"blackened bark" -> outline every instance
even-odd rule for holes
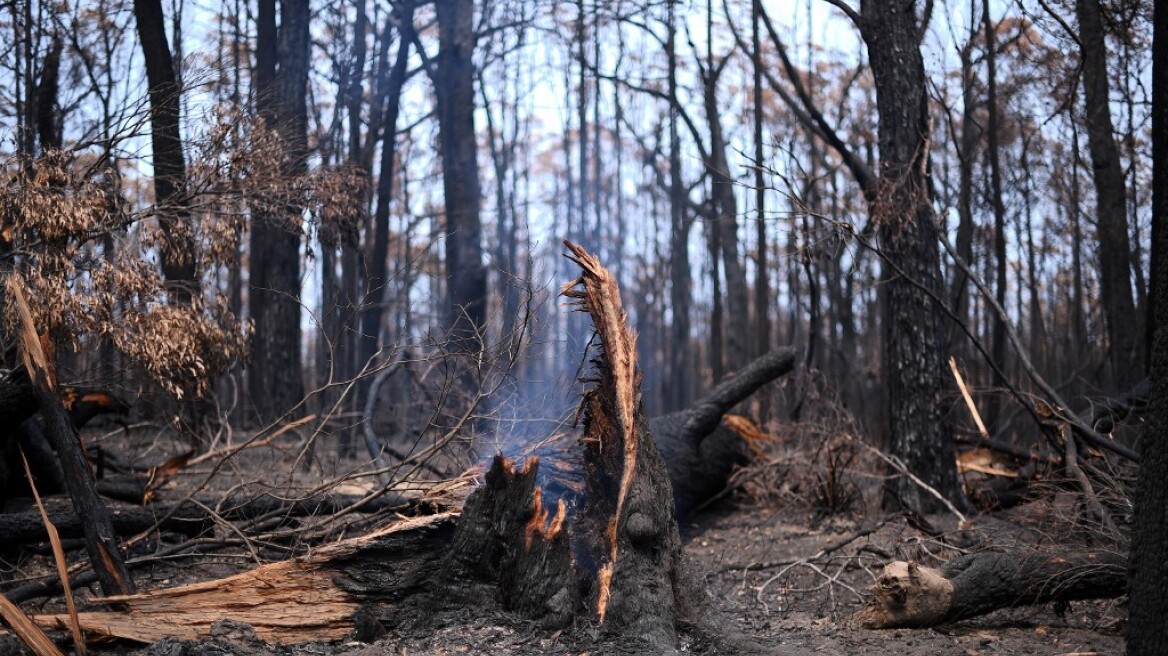
[[[17,426],[30,417],[36,412],[38,407],[31,383],[27,374],[21,367],[3,373],[0,377],[0,421],[9,426]]]
[[[60,38],[54,35],[50,48],[43,63],[41,76],[36,88],[36,113],[35,118],[36,128],[42,151],[61,148],[62,144],[61,123],[58,104],[59,77],[63,44]]]
[[[1153,149],[1153,209],[1151,298],[1156,315],[1151,319],[1156,329],[1149,347],[1151,351],[1150,372],[1153,402],[1146,431],[1135,499],[1130,559],[1129,612],[1127,627],[1127,653],[1131,656],[1149,656],[1168,652],[1168,634],[1164,630],[1164,621],[1168,614],[1168,520],[1168,3],[1160,2],[1154,8],[1152,133]]]
[[[1110,96],[1105,35],[1099,0],[1076,0],[1082,48],[1082,74],[1089,148],[1095,185],[1099,247],[1100,291],[1110,342],[1110,353],[1117,389],[1128,389],[1141,378],[1140,328],[1133,297],[1130,266],[1131,252],[1128,230],[1126,192],[1122,161],[1115,140],[1110,108]]]
[[[956,238],[956,251],[967,263],[973,260],[973,236],[975,227],[972,212],[972,186],[973,167],[982,130],[975,119],[976,101],[974,94],[974,75],[972,57],[974,37],[972,26],[970,40],[961,51],[963,103],[959,156],[958,223]],[[953,276],[950,295],[951,305],[958,319],[967,320],[969,307],[969,296],[966,290],[968,281],[964,271],[956,271]],[[962,333],[955,324],[947,341],[951,343]]]
[[[873,587],[874,599],[857,614],[857,619],[868,628],[929,627],[979,616],[999,609],[1061,601],[1116,598],[1123,595],[1125,580],[1122,556],[1113,551],[1092,551],[1084,550],[1046,553],[1037,551],[977,552],[949,561],[939,571],[909,562],[890,563]],[[1156,630],[1162,629],[1163,616]]]
[[[652,418],[649,425],[670,477],[677,517],[683,517],[724,489],[734,468],[746,464],[751,455],[746,436],[722,420],[732,407],[746,399],[764,385],[788,373],[794,368],[797,354],[795,349],[787,347],[774,350],[750,362],[718,385],[686,410]]]
[[[750,347],[748,343],[749,324],[748,291],[744,269],[738,257],[737,218],[738,214],[733,179],[730,173],[726,150],[727,146],[720,119],[721,113],[717,91],[718,69],[708,70],[704,82],[704,99],[710,134],[710,161],[708,165],[712,181],[712,197],[716,207],[712,229],[716,231],[721,260],[724,266],[728,315],[726,336],[725,363],[728,369],[733,371],[746,363]]]
[[[364,263],[359,253],[359,232],[355,227],[340,234],[341,283],[338,297],[339,323],[333,358],[335,372],[339,380],[351,380],[358,374],[363,362],[358,362],[357,332],[361,302],[358,278]],[[366,34],[369,22],[365,10],[365,4],[362,0],[355,3],[357,15],[354,24],[351,51],[352,62],[346,99],[349,122],[349,144],[348,163],[356,171],[361,171],[365,179],[369,179],[370,171],[364,167],[364,148],[374,148],[376,136],[370,132],[367,145],[362,142],[362,108],[365,102],[364,81],[366,62]],[[349,454],[355,449],[352,431],[344,431],[341,438],[341,453]],[[348,401],[352,412],[360,412],[362,400],[351,394]],[[360,207],[368,208],[368,197],[366,197]]]
[[[88,614],[83,618],[86,629],[141,641],[155,641],[166,635],[207,636],[220,609],[231,608],[266,640],[288,642],[341,637],[355,628],[365,640],[381,632],[380,622],[420,629],[465,621],[469,612],[479,616],[505,611],[552,626],[598,627],[605,653],[676,653],[682,629],[698,642],[694,651],[721,653],[757,652],[711,611],[705,593],[689,575],[674,514],[669,479],[646,420],[635,356],[635,343],[613,276],[580,247],[567,245],[583,273],[563,294],[578,301],[592,316],[599,339],[593,387],[583,395],[584,436],[579,440],[585,495],[570,517],[563,499],[551,499],[539,485],[539,458],[529,458],[521,467],[499,455],[467,500],[430,498],[439,509],[452,500],[458,505],[436,515],[398,520],[370,535],[326,546],[299,560],[270,564],[233,578],[233,584],[188,586],[121,599],[128,612]],[[261,589],[271,591],[271,581],[280,581],[279,594],[255,594]]]
[[[770,350],[770,300],[767,251],[768,245],[765,215],[765,183],[763,171],[763,123],[762,68],[760,41],[760,0],[752,0],[752,65],[753,79],[754,173],[756,216],[756,240],[757,244],[754,312],[755,316],[756,344],[753,353],[762,356]],[[765,421],[769,403],[763,401],[760,419]]]
[[[86,549],[105,595],[127,594],[133,591],[134,587],[125,567],[108,510],[97,494],[93,476],[76,431],[57,393],[55,365],[42,349],[24,294],[21,281],[11,272],[6,277],[6,302],[11,303],[20,321],[15,338],[20,344],[20,350],[44,424],[45,433],[60,459],[65,481],[73,506],[78,515],[86,518],[84,533]]]
[[[689,223],[685,205],[686,198],[681,179],[681,161],[678,119],[676,36],[676,0],[669,0],[667,53],[668,63],[670,155],[670,254],[669,259],[671,319],[670,323],[668,375],[671,381],[665,388],[665,410],[674,411],[684,408],[691,398],[691,388],[688,382],[692,376],[689,346],[691,278],[688,248]]]
[[[249,382],[252,403],[260,422],[275,420],[295,406],[303,397],[300,345],[300,238],[298,225],[300,208],[288,205],[280,216],[253,216],[250,256],[250,311],[254,324]],[[256,100],[261,116],[280,136],[289,156],[289,164],[281,175],[294,176],[306,172],[307,117],[306,98],[310,54],[309,27],[310,12],[308,0],[282,0],[281,5],[281,27],[277,34],[275,0],[259,0],[256,66]]]
[[[995,298],[1000,306],[1006,307],[1007,279],[1007,268],[1005,209],[1002,196],[999,143],[999,110],[997,96],[996,67],[996,26],[991,17],[989,0],[983,0],[983,22],[986,53],[987,87],[987,153],[990,171],[990,199],[994,215],[994,253],[996,268]],[[1007,334],[1004,320],[1000,315],[995,317],[993,324],[992,345],[993,358],[999,368],[994,375],[994,386],[1000,389],[1005,386],[1005,380],[997,373],[1006,367]],[[1000,395],[991,394],[986,412],[991,433],[997,433],[1000,411]]]
[[[151,133],[153,154],[155,206],[165,243],[162,252],[162,269],[175,298],[189,303],[195,282],[194,241],[186,191],[186,166],[180,129],[181,89],[176,76],[171,50],[166,38],[167,31],[161,0],[134,0],[134,11],[139,39],[145,60],[149,91]]]
[[[477,165],[477,138],[474,122],[474,65],[472,59],[475,42],[474,24],[475,0],[436,0],[435,4],[439,33],[439,51],[434,81],[437,99],[445,204],[445,240],[451,346],[456,352],[477,353],[483,349],[483,334],[486,324],[487,272],[482,260],[482,227],[480,215],[480,184]]]
[[[890,437],[889,448],[913,473],[950,500],[963,504],[955,474],[955,446],[942,429],[942,372],[938,309],[927,291],[940,292],[940,276],[935,217],[929,195],[927,175],[930,126],[927,101],[925,69],[919,47],[920,26],[915,15],[915,2],[865,2],[860,24],[876,86],[879,119],[880,191],[869,206],[883,256],[882,277],[887,296],[883,336],[884,374],[887,378]],[[908,479],[899,475],[886,484],[884,504],[891,507],[904,506],[920,511],[939,510],[943,505]]]
[[[371,361],[377,352],[382,328],[385,307],[383,301],[388,283],[388,243],[390,204],[392,199],[397,140],[396,134],[400,105],[401,90],[405,81],[413,31],[413,2],[404,2],[393,16],[398,26],[398,49],[387,79],[383,81],[383,131],[381,156],[377,182],[375,207],[369,242],[373,244],[367,257],[366,302],[362,310],[360,343],[357,360],[363,364]],[[388,40],[388,33],[381,38]]]
[[[720,238],[716,226],[706,225],[707,248],[711,262],[710,273],[712,292],[710,320],[709,354],[708,361],[714,380],[720,380],[725,374],[725,361],[723,328],[724,318],[722,283],[718,264],[720,257]]]

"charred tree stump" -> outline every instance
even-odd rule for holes
[[[949,562],[939,570],[901,561],[888,564],[873,587],[874,598],[855,618],[866,628],[929,627],[987,614],[998,609],[1060,601],[1115,598],[1127,593],[1126,557],[1120,553],[1085,550],[1081,552],[1049,553],[1015,551],[1001,553],[983,552],[967,555]]]
[[[597,626],[609,647],[643,653],[672,653],[680,647],[679,633],[686,630],[701,643],[740,653],[744,647],[712,613],[702,592],[686,572],[667,469],[654,443],[640,396],[640,376],[635,363],[635,337],[628,327],[615,282],[595,258],[569,243],[570,257],[584,272],[563,291],[591,315],[602,347],[595,360],[595,385],[583,397],[584,434],[581,440],[584,489],[578,504],[547,498],[539,476],[539,459],[530,457],[521,468],[502,456],[495,458],[482,484],[464,500],[433,516],[399,520],[373,534],[320,548],[307,557],[268,565],[227,579],[109,599],[122,605],[122,612],[81,614],[81,623],[89,633],[150,642],[166,636],[189,638],[209,636],[212,623],[225,617],[252,625],[260,639],[280,643],[336,639],[353,633],[366,639],[403,624],[436,624],[464,616],[468,608],[483,614],[502,611],[540,622],[546,627]],[[37,621],[50,626],[64,626],[64,616],[40,616]]]

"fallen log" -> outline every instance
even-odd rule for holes
[[[0,449],[0,501],[30,494],[19,454],[24,453],[40,494],[45,495],[60,493],[66,489],[66,481],[62,465],[45,432],[43,423],[33,416],[40,409],[32,385],[23,367],[0,376],[0,420],[15,428]],[[58,395],[73,428],[78,431],[96,417],[105,414],[124,415],[128,410],[128,405],[109,392],[71,387],[60,387]]]
[[[888,564],[872,588],[875,597],[854,618],[866,628],[918,628],[935,626],[986,614],[999,609],[1058,601],[1117,598],[1127,592],[1127,557],[1113,551],[1084,551],[1047,553],[1035,551],[978,552],[952,560],[939,569],[925,567],[913,562],[898,561]]]
[[[147,507],[114,506],[109,509],[112,526],[118,537],[127,538],[156,527],[159,531],[176,533],[192,537],[206,532],[214,525],[216,518],[231,521],[249,520],[264,516],[280,516],[290,520],[299,517],[333,514],[351,506],[363,498],[355,495],[320,495],[301,500],[288,500],[265,495],[237,501],[216,499],[205,499],[178,504],[157,504]],[[49,538],[40,515],[37,511],[0,514],[0,535],[4,536],[4,547],[43,543]],[[71,507],[60,507],[49,510],[49,516],[62,539],[84,538],[85,522]],[[406,505],[408,501],[397,494],[387,494],[361,506],[360,512],[369,513]]]
[[[722,419],[731,408],[747,398],[764,385],[791,371],[796,361],[797,349],[785,347],[773,351],[756,359],[722,382],[688,409],[651,419],[650,428],[663,458],[672,483],[677,517],[682,518],[724,489],[733,470],[749,462],[751,455],[750,442],[754,433],[740,421],[727,422]]]
[[[13,369],[0,372],[0,418],[10,425],[17,425],[32,416],[37,411],[38,405],[31,382],[25,369],[21,366]]]
[[[597,626],[611,649],[663,654],[678,649],[683,630],[701,644],[741,653],[744,647],[714,615],[684,563],[667,472],[653,441],[641,399],[633,333],[628,329],[615,282],[593,257],[570,243],[571,259],[582,267],[582,277],[563,290],[591,314],[600,342],[594,386],[581,400],[584,429],[582,440],[583,493],[576,504],[546,494],[539,482],[539,458],[529,458],[522,466],[497,455],[479,486],[459,506],[432,516],[398,520],[369,535],[326,546],[302,558],[271,564],[227,579],[106,599],[124,611],[81,614],[80,621],[88,633],[149,642],[168,636],[199,638],[210,636],[212,623],[228,617],[252,625],[260,639],[278,643],[339,639],[360,627],[359,637],[372,638],[382,628],[400,625],[427,626],[464,619],[467,608],[487,615],[502,611],[552,627]],[[64,616],[38,616],[37,621],[49,627],[63,626]]]

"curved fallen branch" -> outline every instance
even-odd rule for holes
[[[739,420],[725,421],[726,413],[760,388],[792,370],[797,358],[797,349],[784,347],[759,357],[722,382],[688,409],[651,419],[650,427],[673,484],[675,508],[678,517],[685,516],[724,489],[734,468],[746,464],[751,456],[750,437],[758,431],[752,431]]]

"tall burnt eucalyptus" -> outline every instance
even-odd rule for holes
[[[473,0],[437,0],[435,4],[440,46],[433,78],[437,100],[445,205],[445,242],[449,305],[449,333],[454,351],[477,353],[483,348],[483,331],[486,324],[487,272],[482,260],[482,224],[480,214],[481,188],[477,165],[477,142],[474,120],[474,66],[472,58],[476,40],[474,25],[475,4]]]
[[[916,16],[916,2],[866,2],[855,18],[867,47],[877,93],[880,168],[877,192],[869,206],[883,258],[882,274],[885,297],[883,334],[884,372],[888,385],[889,449],[913,474],[951,500],[961,501],[954,465],[955,447],[942,430],[943,359],[941,352],[940,314],[934,298],[942,292],[934,210],[931,202],[928,175],[930,122],[928,115],[927,80],[919,43],[928,19]],[[941,502],[905,477],[895,477],[886,485],[885,506],[903,505],[923,512],[941,508]]]
[[[249,256],[250,282],[249,307],[254,329],[248,377],[251,400],[259,421],[270,421],[278,418],[301,401],[304,395],[301,365],[299,222],[300,208],[291,205],[280,209],[265,207],[253,213]],[[260,115],[269,128],[277,132],[288,153],[285,175],[303,174],[307,169],[307,88],[311,43],[309,36],[310,10],[308,0],[280,0],[280,28],[276,28],[276,0],[259,0],[255,84],[255,101]]]

